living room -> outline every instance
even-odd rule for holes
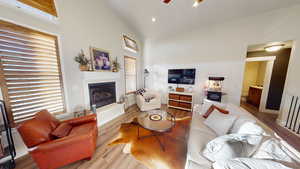
[[[59,99],[64,113],[55,114],[59,120],[69,120],[71,116],[76,116],[74,112],[85,110],[96,113],[98,132],[97,146],[91,160],[81,159],[53,167],[80,168],[131,168],[159,168],[174,169],[161,159],[154,165],[149,161],[153,160],[150,154],[143,156],[130,153],[135,146],[130,147],[125,144],[106,146],[118,136],[119,131],[125,122],[130,122],[142,112],[159,108],[172,114],[171,119],[175,118],[176,124],[185,123],[185,115],[190,116],[198,110],[206,100],[206,89],[209,83],[209,77],[223,77],[222,86],[222,104],[240,106],[242,92],[247,49],[249,45],[277,42],[293,41],[292,50],[282,96],[282,105],[276,116],[277,124],[288,131],[276,133],[279,135],[286,132],[298,138],[297,130],[298,126],[299,89],[300,81],[298,77],[300,60],[299,31],[300,2],[296,0],[290,0],[283,2],[279,0],[270,0],[263,2],[256,0],[251,2],[234,0],[223,2],[218,2],[214,0],[165,1],[159,0],[152,1],[124,0],[47,0],[46,4],[40,0],[0,0],[0,33],[2,29],[9,27],[18,31],[31,32],[29,36],[42,38],[54,37],[56,57],[55,68],[58,74],[59,83],[52,83],[57,85],[62,95]],[[15,127],[22,123],[14,120],[21,116],[17,109],[14,116],[10,106],[6,106],[15,150],[16,168],[43,168],[35,156],[31,156],[32,147],[25,146],[24,140]],[[114,98],[108,106],[98,107],[94,110],[91,102],[92,98],[105,97],[104,102],[109,100],[104,96],[91,95],[91,83],[114,83]],[[170,87],[175,92],[192,93],[193,97],[190,112],[168,108]],[[176,69],[195,69],[193,85],[183,84],[173,84],[168,82],[169,71]],[[9,92],[14,93],[19,84],[13,84],[11,89],[5,87],[8,80],[4,70],[5,64],[1,63],[1,97],[7,105],[10,101],[11,96]],[[167,147],[177,143],[167,142],[162,135],[152,135],[147,138],[140,139],[140,142],[151,140],[154,145],[162,139],[162,145],[154,148],[165,155],[160,158],[172,156]],[[97,67],[97,54],[103,56],[100,64],[104,64],[107,57],[111,63],[116,63],[116,70]],[[5,60],[8,45],[3,43],[5,39],[4,35],[0,34],[0,46],[1,62]],[[89,60],[88,68],[80,70],[79,64],[74,61],[75,56],[82,56]],[[135,93],[137,89],[144,89],[154,92],[146,99],[139,99],[141,95]],[[137,127],[143,135],[148,132],[142,127]],[[176,156],[173,158],[188,158],[187,152],[180,157]],[[29,121],[38,111],[30,113]],[[194,168],[212,168],[200,165]],[[141,107],[153,102],[152,106]],[[187,137],[183,142],[189,145]],[[190,134],[189,129],[183,133]],[[17,69],[14,65],[9,69]],[[296,149],[297,145],[290,143]],[[122,154],[116,157],[112,154]],[[45,5],[48,10],[40,6]],[[182,151],[189,151],[182,147]],[[185,163],[190,160],[181,160]],[[152,117],[160,119],[157,115]],[[144,149],[138,146],[138,150]]]

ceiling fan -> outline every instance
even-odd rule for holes
[[[196,7],[204,0],[193,0],[195,1],[193,5],[195,7]],[[164,3],[168,4],[173,0],[163,0]]]

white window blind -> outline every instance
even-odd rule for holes
[[[129,94],[135,92],[137,87],[137,82],[136,65],[136,59],[134,58],[125,56],[124,60],[125,62],[125,76],[126,90],[126,94]]]
[[[63,85],[60,67],[60,61],[57,49],[57,37],[36,31],[3,21],[0,21],[0,79],[3,96],[12,122],[17,123],[31,118],[40,110],[46,109],[51,113],[61,113],[65,111],[63,92]]]

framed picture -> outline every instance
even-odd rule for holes
[[[104,50],[92,47],[90,49],[91,53],[92,69],[95,71],[111,71],[111,63],[110,59],[109,52]]]
[[[123,35],[125,46],[125,47],[130,49],[136,52],[138,51],[138,47],[136,41],[132,39],[125,35]]]

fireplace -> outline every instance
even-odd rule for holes
[[[103,83],[98,83],[88,84],[89,89],[90,105],[91,107],[95,104],[97,108],[111,104],[116,102],[116,86],[115,82],[107,82]]]

